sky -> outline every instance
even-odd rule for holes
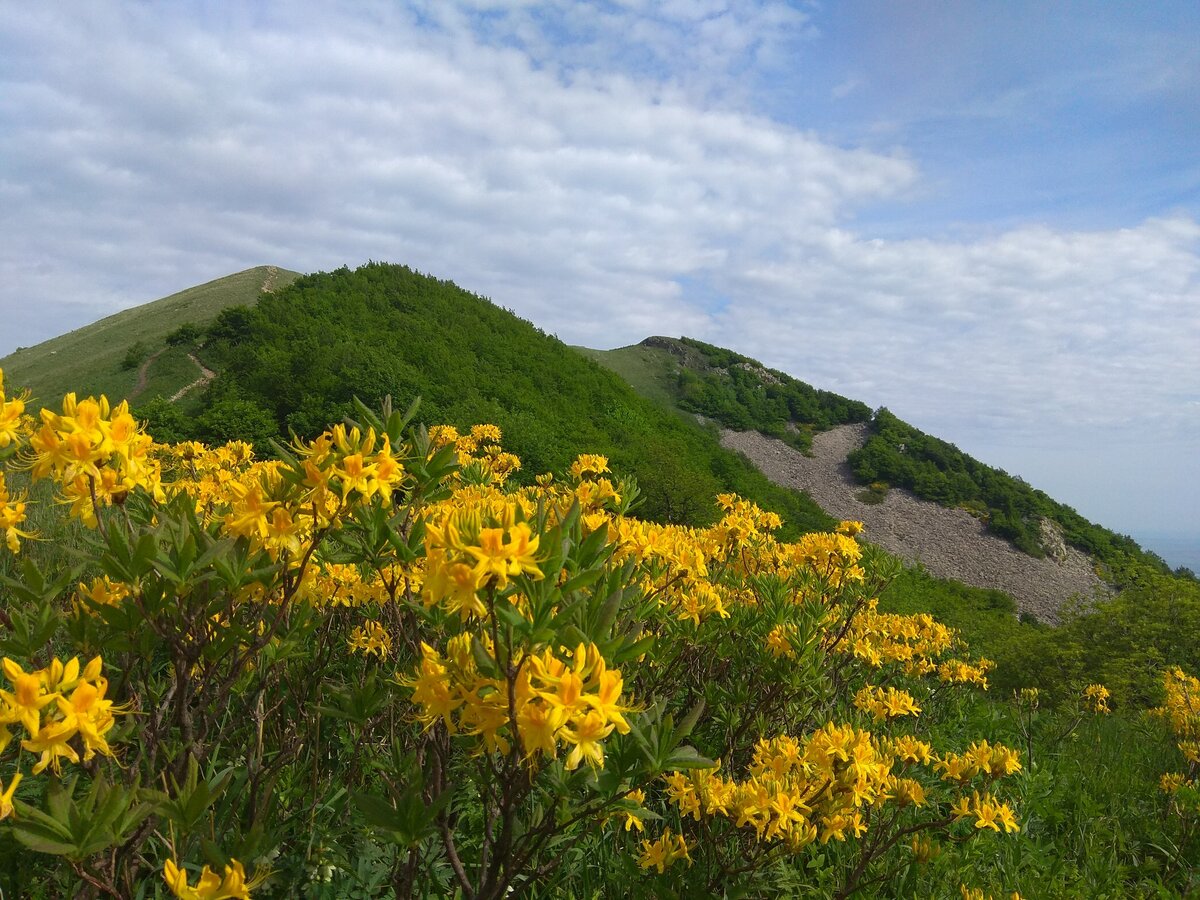
[[[145,301],[252,266],[271,264],[307,272],[378,260],[405,263],[495,300],[569,343],[609,349],[656,334],[693,336],[737,350],[811,383],[890,410],[1125,534],[1194,544],[1200,565],[1200,7],[1192,0],[1154,4],[721,0],[415,0],[411,2],[0,2],[0,356]]]

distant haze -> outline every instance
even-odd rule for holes
[[[1200,3],[876,3],[861,0],[806,6],[772,0],[674,0],[660,4],[476,0],[385,3],[132,4],[103,1],[5,5],[0,41],[0,356],[126,307],[256,264],[311,271],[376,259],[407,263],[488,296],[570,343],[613,348],[658,333],[706,339],[897,415],[1017,475],[1117,531],[1180,537],[1200,530],[1200,40]]]

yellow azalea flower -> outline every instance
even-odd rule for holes
[[[1187,782],[1186,776],[1181,773],[1168,773],[1162,775],[1160,779],[1160,790],[1167,793],[1174,793]]]
[[[428,728],[440,718],[453,734],[454,729],[451,713],[462,705],[463,699],[451,685],[448,673],[437,651],[426,643],[422,643],[422,660],[416,677],[400,679],[400,683],[413,689],[413,701],[424,708],[418,717]]]
[[[465,547],[467,554],[477,561],[474,570],[479,583],[483,583],[494,577],[496,586],[501,589],[507,587],[509,577],[526,573],[538,579],[542,577],[535,556],[541,538],[532,536],[529,526],[524,523],[517,523],[511,528],[484,528],[479,531],[478,544]]]
[[[975,810],[975,814],[977,820],[975,824],[978,829],[990,828],[997,832],[1000,832],[1000,826],[997,820],[998,810],[994,805],[989,802],[983,802],[978,804]]]
[[[647,840],[642,841],[642,851],[638,860],[639,866],[644,869],[656,868],[660,875],[675,862],[680,859],[685,859],[691,862],[686,842],[682,835],[673,835],[669,827],[655,843]]]
[[[393,644],[391,635],[381,623],[373,621],[369,621],[357,627],[352,631],[348,644],[352,652],[360,652],[365,655],[376,654],[382,659],[386,658],[391,653]]]
[[[8,787],[0,792],[0,821],[13,814],[14,810],[13,803],[13,797],[16,790],[22,779],[22,774],[18,772],[13,775]]]
[[[970,816],[972,808],[971,798],[964,796],[960,796],[951,807],[951,814],[957,819],[965,818]]]
[[[79,755],[68,743],[77,733],[76,725],[65,721],[47,725],[39,730],[37,737],[22,741],[21,747],[29,752],[42,754],[40,760],[32,769],[33,774],[39,774],[49,766],[58,775],[61,771],[59,759],[65,758],[75,763],[79,762]]]
[[[1011,808],[1006,804],[1002,804],[997,808],[996,817],[1006,833],[1016,832],[1020,830],[1020,827]]]
[[[244,484],[240,482],[233,482],[229,486],[233,501],[230,512],[225,516],[224,526],[227,532],[234,536],[240,536],[263,539],[267,536],[269,529],[269,515],[278,504],[265,498],[263,487],[259,484]]]
[[[19,723],[23,725],[31,738],[37,738],[40,728],[40,711],[55,700],[54,694],[45,694],[42,680],[37,673],[27,673],[14,661],[6,657],[0,663],[6,678],[13,684],[14,688],[12,692],[0,690],[0,699],[5,707],[0,709],[0,723]]]
[[[630,708],[617,704],[622,691],[623,678],[618,670],[608,670],[598,675],[599,686],[597,694],[583,694],[582,701],[597,711],[616,727],[619,734],[628,734],[631,728],[622,714]]]
[[[605,738],[612,732],[614,725],[606,722],[605,717],[599,711],[593,710],[571,724],[575,727],[563,727],[562,732],[564,740],[574,745],[564,763],[566,770],[573,770],[585,759],[597,768],[602,768],[604,760],[603,748],[599,742]]]
[[[25,401],[29,398],[27,393],[7,400],[4,393],[3,372],[0,369],[0,449],[5,449],[12,445],[19,445],[25,429]]]
[[[451,614],[457,613],[464,623],[472,617],[483,618],[487,616],[487,608],[477,594],[480,583],[475,571],[464,562],[449,562],[444,551],[437,549],[429,552],[426,561],[427,574],[423,586],[423,593],[427,607],[441,602]]]
[[[788,624],[776,625],[767,636],[767,648],[773,657],[794,657],[795,653],[791,641],[792,636],[795,632],[795,626]]]
[[[79,601],[89,601],[94,604],[102,606],[115,606],[130,595],[130,587],[122,582],[113,582],[106,576],[101,576],[92,580],[90,584],[79,583],[76,596]]]
[[[638,810],[630,810],[626,809],[621,811],[625,818],[624,825],[624,830],[629,831],[634,828],[639,832],[644,832],[644,824]],[[645,792],[641,789],[637,789],[629,792],[626,799],[641,806],[644,805],[646,799]]]
[[[4,473],[0,470],[0,532],[4,536],[6,545],[11,553],[16,554],[20,552],[20,539],[33,539],[34,533],[17,527],[26,520],[27,503],[25,494],[12,495],[6,485]]]
[[[570,714],[583,710],[586,706],[583,691],[583,681],[576,671],[566,671],[560,676],[556,678],[547,674],[547,670],[543,668],[539,673],[542,678],[556,683],[556,690],[552,692],[544,692],[539,695],[546,701]],[[536,672],[542,663],[536,658],[532,658],[531,663]]]
[[[681,817],[689,816],[698,821],[701,817],[701,799],[694,785],[688,776],[680,772],[674,772],[662,778],[667,783],[668,798],[678,806]]]
[[[940,847],[927,836],[921,835],[914,835],[911,844],[911,848],[915,858],[918,863],[923,864],[927,863],[931,860],[936,858],[940,855],[941,851]]]
[[[186,872],[170,859],[164,865],[163,877],[170,891],[181,900],[250,900],[250,890],[262,882],[265,873],[258,875],[251,881],[247,881],[243,866],[237,859],[231,859],[229,865],[225,866],[223,875],[219,875],[205,865],[195,886],[190,886]]]
[[[517,713],[518,727],[527,758],[540,751],[550,758],[556,757],[557,745],[557,734],[567,720],[566,714],[560,707],[534,702],[526,702]]]
[[[108,681],[100,676],[95,683],[84,681],[78,684],[67,700],[59,694],[57,701],[63,724],[72,726],[79,734],[85,747],[84,760],[91,760],[96,752],[109,756],[113,754],[104,736],[115,724],[114,714],[125,710],[114,706],[113,702],[104,698]]]
[[[1110,711],[1108,703],[1111,695],[1108,689],[1103,684],[1091,684],[1086,687],[1083,693],[1085,701],[1093,712],[1100,714],[1107,713]]]

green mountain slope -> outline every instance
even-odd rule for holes
[[[685,337],[677,339],[657,335],[632,346],[608,351],[585,350],[589,356],[622,376],[642,395],[684,412],[710,419],[735,430],[756,430],[807,451],[814,433],[842,424],[867,421],[872,411],[865,404],[816,388],[781,371],[766,369],[760,362],[720,347]]]
[[[111,398],[168,397],[199,377],[197,365],[188,358],[185,345],[169,346],[165,339],[184,324],[206,325],[224,308],[254,303],[264,290],[278,290],[298,277],[297,273],[271,266],[261,266],[218,279],[118,313],[32,347],[20,349],[0,360],[9,389],[29,388],[38,402],[51,406],[70,389],[85,394],[106,394]]]
[[[1121,579],[1131,561],[1164,572],[1168,569],[1159,558],[1142,550],[1134,541],[1088,521],[1072,509],[1005,472],[975,460],[951,444],[925,434],[883,409],[873,415],[866,405],[811,386],[735,352],[687,338],[653,337],[633,346],[606,351],[586,350],[588,356],[621,375],[640,393],[666,407],[710,419],[737,431],[755,430],[807,451],[813,434],[841,424],[870,421],[871,433],[865,446],[850,456],[852,470],[861,483],[904,487],[925,500],[967,508],[984,520],[989,530],[1032,556],[1043,556],[1040,522],[1043,517],[1059,524],[1068,542],[1106,564],[1110,578]]]
[[[522,459],[525,479],[546,471],[562,471],[580,451],[607,454],[615,470],[635,476],[644,487],[642,515],[661,520],[697,524],[713,520],[715,493],[734,490],[781,514],[794,532],[829,526],[830,519],[805,496],[773,485],[744,459],[720,447],[713,433],[642,398],[622,379],[516,316],[451,284],[401,266],[370,264],[353,271],[346,269],[302,277],[286,289],[262,297],[251,310],[223,312],[209,330],[203,358],[220,374],[206,393],[194,417],[155,422],[164,410],[151,410],[152,426],[167,426],[175,435],[209,440],[315,434],[354,411],[354,396],[372,404],[389,394],[401,405],[421,397],[421,421],[465,426],[488,421],[504,429],[506,447]]]

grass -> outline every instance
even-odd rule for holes
[[[665,349],[638,344],[606,351],[580,347],[573,347],[579,352],[619,375],[631,385],[636,392],[665,408],[691,419],[695,418],[679,409],[672,384],[679,370],[679,361],[674,355]]]
[[[201,375],[200,369],[188,356],[189,349],[185,347],[168,347],[163,353],[154,359],[147,370],[147,389],[136,398],[139,402],[152,399],[157,396],[169,399],[176,393],[196,381]]]
[[[53,405],[65,393],[73,390],[82,395],[103,393],[112,398],[126,398],[137,385],[138,369],[123,369],[121,364],[131,346],[141,341],[149,356],[165,347],[165,337],[183,323],[206,324],[227,306],[255,304],[273,267],[261,266],[215,280],[122,312],[29,348],[22,348],[0,360],[10,394],[27,387],[33,392],[35,404]],[[180,350],[182,364],[167,352],[149,366],[145,399],[160,394],[168,397],[200,374]],[[299,274],[278,268],[271,282],[275,290],[298,278]]]

